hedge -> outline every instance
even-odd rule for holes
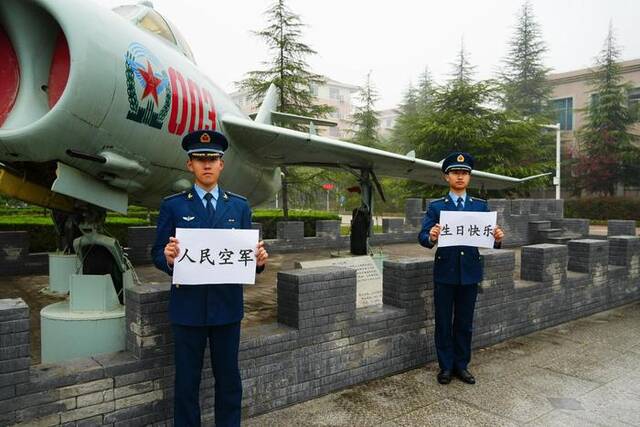
[[[56,233],[51,218],[42,216],[36,216],[17,215],[13,216],[0,216],[0,231],[27,231],[29,234],[29,250],[31,253],[36,252],[49,252],[57,250]],[[149,225],[148,221],[137,218],[121,217],[108,217],[105,226],[105,234],[116,238],[122,246],[127,246],[127,228],[131,226],[142,226]]]
[[[29,235],[29,252],[46,252],[55,251],[57,247],[55,230],[50,216],[39,215],[6,215],[0,215],[0,231],[27,231]],[[140,210],[129,216],[120,216],[116,214],[109,214],[106,219],[105,229],[106,234],[117,239],[123,247],[127,245],[127,228],[131,226],[143,226],[154,225],[157,217],[157,211],[151,211],[151,222],[147,221],[147,212]],[[320,211],[290,210],[289,221],[304,221],[305,236],[315,236],[315,220],[340,220],[340,215]],[[255,210],[252,221],[262,223],[263,238],[275,238],[277,229],[276,223],[283,220],[282,210]]]
[[[315,236],[315,224],[316,220],[340,220],[340,215],[323,211],[307,210],[289,210],[289,221],[304,221],[304,237],[310,237]],[[284,221],[282,210],[276,209],[263,209],[254,211],[252,221],[259,222],[262,226],[262,237],[265,239],[272,239],[277,237],[277,222]]]
[[[636,197],[587,197],[589,198],[571,199],[565,200],[564,205],[565,218],[585,218],[597,220],[607,220],[611,219],[632,220],[640,220],[640,198]]]

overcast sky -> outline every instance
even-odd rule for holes
[[[289,7],[301,16],[306,25],[304,41],[319,53],[308,60],[312,70],[338,81],[359,85],[363,83],[369,70],[380,97],[377,107],[381,109],[395,107],[410,82],[415,82],[427,65],[438,83],[447,79],[463,39],[472,64],[476,66],[476,78],[494,77],[507,51],[522,0],[396,0],[392,1],[334,0],[315,1],[305,0],[288,0]],[[250,32],[266,26],[264,12],[273,0],[214,1],[210,0],[153,0],[154,8],[178,27],[189,42],[199,65],[215,82],[228,92],[235,90],[234,82],[241,79],[247,71],[261,68],[261,62],[268,58],[264,42]],[[533,11],[548,47],[545,64],[557,73],[591,66],[602,46],[611,20],[624,60],[640,58],[640,0],[532,0]],[[133,1],[97,0],[110,6]]]

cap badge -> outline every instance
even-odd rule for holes
[[[203,143],[209,143],[211,142],[211,138],[208,133],[203,133],[200,137],[200,142]]]
[[[463,155],[462,154],[458,156],[457,159],[458,162],[464,162],[465,159]]]

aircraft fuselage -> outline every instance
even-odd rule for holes
[[[152,207],[159,205],[163,196],[185,189],[191,177],[185,166],[187,157],[181,147],[182,136],[196,129],[221,129],[220,116],[231,115],[246,118],[231,99],[205,75],[175,42],[144,30],[131,19],[86,0],[4,0],[0,5],[0,34],[10,41],[9,47],[0,47],[17,59],[19,86],[13,99],[1,98],[9,111],[4,118],[0,114],[0,158],[2,162],[18,165],[63,163],[89,175],[94,179],[128,194],[129,202]],[[220,183],[223,188],[247,196],[253,204],[266,200],[280,188],[279,168],[261,166],[259,159],[243,148],[242,141],[231,140],[225,156],[226,167]],[[175,41],[181,36],[169,34]],[[155,18],[157,13],[148,7]]]

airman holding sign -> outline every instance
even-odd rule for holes
[[[242,387],[238,363],[240,324],[243,315],[243,291],[241,283],[252,283],[256,273],[264,269],[268,256],[262,242],[257,243],[257,232],[251,230],[251,211],[245,198],[219,188],[218,181],[224,166],[223,155],[228,146],[227,138],[217,131],[202,130],[189,133],[183,138],[182,146],[189,156],[186,167],[194,174],[195,184],[190,190],[165,198],[158,216],[156,241],[152,249],[152,256],[155,266],[174,277],[170,295],[169,312],[174,337],[175,365],[174,426],[200,426],[199,391],[204,352],[208,341],[210,349],[212,370],[215,381],[215,424],[221,426],[240,426]]]
[[[437,244],[438,248],[435,255],[434,270],[435,341],[440,371],[437,378],[439,383],[448,384],[454,374],[467,384],[475,384],[475,379],[468,369],[471,353],[472,323],[478,288],[478,283],[482,281],[482,265],[478,248],[490,245],[496,248],[500,247],[504,234],[500,227],[496,225],[496,212],[490,213],[486,200],[468,196],[466,190],[470,181],[474,161],[472,156],[463,152],[455,152],[446,157],[442,165],[442,172],[451,189],[445,197],[431,202],[424,217],[419,239],[421,245],[431,249]]]

